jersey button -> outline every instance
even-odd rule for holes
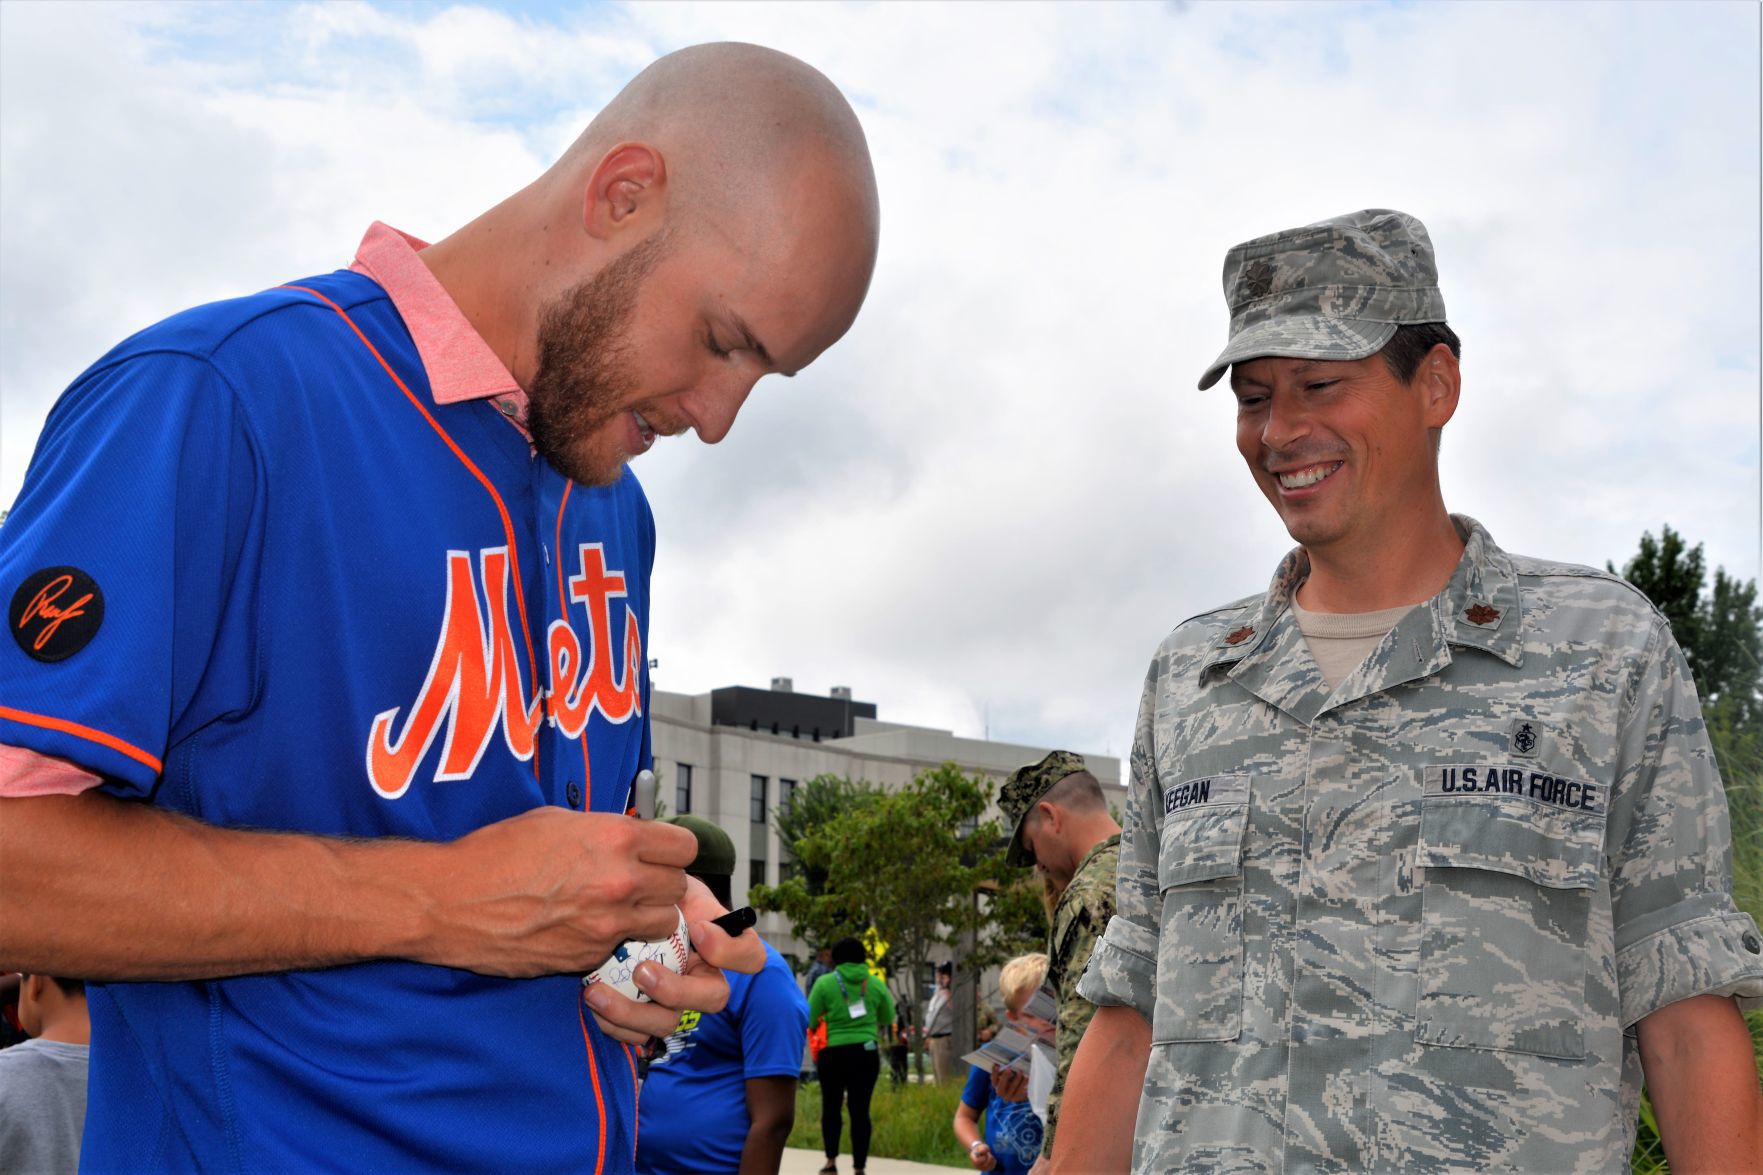
[[[582,795],[581,790],[578,784],[572,781],[567,785],[566,794],[568,803],[570,807],[579,809],[581,806]]]

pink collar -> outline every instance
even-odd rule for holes
[[[501,413],[525,433],[527,395],[417,254],[429,244],[376,220],[364,235],[350,268],[378,282],[386,291],[411,334],[429,380],[434,402],[448,404],[478,399],[493,399]]]

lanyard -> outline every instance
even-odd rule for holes
[[[841,974],[836,969],[833,973],[841,991],[841,995],[847,1005],[851,1004],[845,982]],[[865,998],[866,1003],[867,977],[865,977],[860,987],[860,996]]]

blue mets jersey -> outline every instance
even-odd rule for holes
[[[567,484],[486,401],[437,405],[409,334],[383,290],[366,276],[344,271],[177,315],[127,340],[81,376],[53,408],[14,510],[0,533],[0,597],[9,601],[9,640],[0,641],[0,741],[74,761],[102,777],[106,792],[228,826],[445,841],[543,804],[622,812],[633,775],[648,762],[646,640],[653,520],[634,476],[594,491]],[[441,967],[394,961],[194,983],[107,983],[92,986],[93,1047],[85,1162],[95,1170],[411,1169],[628,1170],[634,1148],[635,1058],[596,1029],[575,976],[510,982]]]

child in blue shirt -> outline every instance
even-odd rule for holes
[[[1012,1070],[994,1068],[991,1072],[972,1066],[952,1123],[957,1138],[967,1150],[971,1164],[979,1171],[1016,1175],[1028,1175],[1042,1148],[1043,1126],[1027,1098],[1027,1077]],[[999,983],[1009,1022],[1025,1022],[1023,1008],[1044,980],[1048,957],[1041,952],[1013,958],[1002,967]],[[984,1116],[983,1138],[980,1129],[980,1115]]]

